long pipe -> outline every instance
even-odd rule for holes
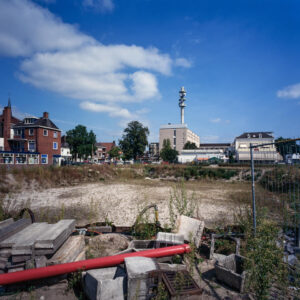
[[[0,274],[0,285],[5,285],[32,280],[33,280],[75,272],[81,270],[85,270],[108,267],[114,266],[123,263],[126,257],[148,257],[153,258],[176,255],[177,254],[182,254],[190,252],[190,248],[188,244],[179,245],[161,248],[142,251],[138,252],[122,254],[117,255],[91,259],[75,262],[67,263],[56,265],[32,269],[10,273]]]

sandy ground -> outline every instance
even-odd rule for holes
[[[61,217],[76,218],[78,224],[85,224],[97,221],[102,223],[106,219],[112,222],[117,226],[132,226],[139,211],[147,205],[154,203],[158,205],[159,211],[159,219],[162,225],[169,223],[169,211],[168,206],[170,198],[170,194],[173,190],[175,183],[150,180],[140,180],[142,181],[99,183],[88,184],[72,187],[54,188],[42,190],[33,189],[9,195],[4,199],[4,206],[10,211],[16,211],[24,207],[29,207],[38,215],[40,219],[46,219],[49,214],[55,214],[57,218]],[[233,221],[233,216],[237,209],[237,203],[231,199],[233,194],[242,192],[249,189],[242,185],[215,181],[207,183],[191,182],[186,184],[187,195],[189,199],[193,198],[198,207],[194,212],[194,216],[205,220],[206,224],[223,223],[223,222],[230,223]],[[150,213],[151,219],[154,214]]]

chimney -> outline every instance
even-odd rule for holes
[[[46,119],[50,118],[49,117],[49,116],[48,112],[44,112],[43,114],[43,118]]]
[[[9,98],[8,103],[8,104],[5,108],[4,106],[3,115],[4,121],[3,128],[4,146],[4,150],[7,151],[11,151],[10,146],[8,142],[8,139],[10,139],[11,125],[12,112],[11,111],[11,103]]]

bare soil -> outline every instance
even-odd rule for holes
[[[156,179],[130,179],[132,180],[90,183],[74,186],[44,189],[34,186],[21,192],[12,193],[5,195],[3,206],[5,210],[11,213],[19,211],[21,208],[28,207],[36,214],[38,220],[53,221],[63,218],[75,218],[77,221],[77,225],[82,225],[95,222],[101,222],[108,221],[117,226],[132,226],[140,210],[149,204],[157,204],[159,209],[159,218],[162,225],[169,224],[170,218],[168,206],[172,190],[177,183],[169,181]],[[207,226],[216,226],[216,225],[233,223],[235,214],[241,206],[250,200],[250,185],[246,182],[237,182],[218,180],[211,181],[189,181],[184,184],[187,192],[188,199],[193,199],[197,205],[198,209],[195,209],[194,216],[204,220]],[[154,214],[150,213],[149,217],[152,218]]]

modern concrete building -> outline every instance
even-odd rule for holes
[[[274,142],[274,137],[272,132],[246,132],[241,135],[235,138],[234,145],[236,160],[242,162],[248,162],[251,160],[250,153],[250,144],[257,146],[253,150],[253,157],[255,161],[264,161],[266,162],[271,161],[278,161],[282,160],[281,155],[277,152]],[[268,144],[270,145],[259,146],[263,144]]]
[[[161,151],[163,147],[164,140],[169,140],[172,147],[180,153],[183,149],[184,145],[188,142],[195,143],[198,148],[200,145],[200,137],[188,128],[187,124],[184,123],[184,109],[186,106],[185,102],[186,98],[185,99],[186,93],[184,87],[182,87],[178,94],[180,95],[179,102],[181,122],[180,124],[172,124],[170,123],[166,125],[162,125],[160,128],[159,137],[159,151]]]
[[[160,128],[159,139],[159,150],[160,152],[163,146],[163,141],[169,139],[172,147],[178,151],[181,152],[186,142],[190,141],[191,143],[195,143],[198,148],[200,145],[200,137],[192,131],[188,129],[187,124],[170,124],[166,125],[162,125]]]

